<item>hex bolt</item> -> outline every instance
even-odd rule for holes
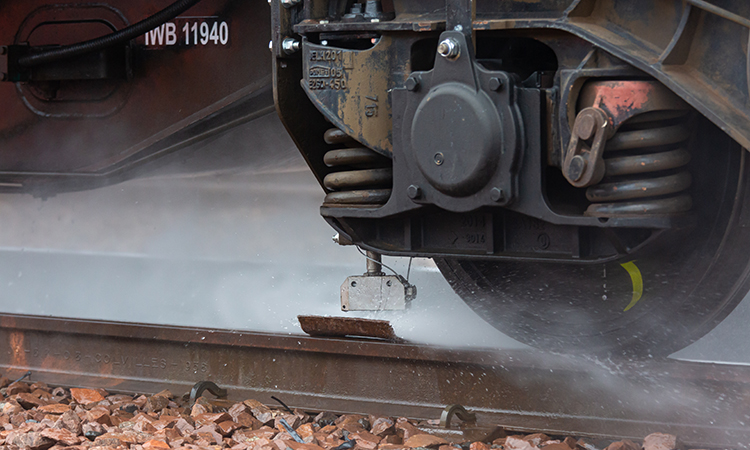
[[[580,155],[575,155],[571,160],[570,164],[568,168],[567,173],[568,178],[574,181],[580,180],[584,173],[587,165],[586,160]]]
[[[443,153],[439,152],[434,155],[434,160],[435,164],[439,166],[443,164],[445,159]]]
[[[281,4],[286,8],[290,8],[302,2],[300,1],[302,0],[281,0]]]
[[[420,81],[418,77],[416,76],[411,76],[406,80],[405,85],[406,89],[413,92],[418,91],[420,85]]]
[[[492,201],[497,202],[503,201],[505,198],[505,194],[503,190],[499,188],[495,187],[490,190],[490,197]]]
[[[459,44],[455,39],[451,38],[446,38],[439,43],[437,50],[440,55],[446,58],[451,59],[455,59],[459,56],[460,52],[460,48]]]
[[[411,199],[416,199],[421,198],[422,194],[421,188],[416,185],[410,185],[407,189],[407,196]]]
[[[493,77],[489,79],[489,88],[493,91],[499,91],[502,89],[503,85],[503,81],[497,77]]]
[[[300,50],[300,41],[296,40],[292,38],[285,38],[282,42],[282,48],[285,54],[290,55]]]

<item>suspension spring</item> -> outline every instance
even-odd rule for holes
[[[323,203],[333,205],[381,205],[387,202],[391,194],[393,173],[392,160],[364,146],[337,128],[333,128],[326,131],[324,135],[325,142],[332,145],[343,147],[328,151],[324,156],[324,164],[336,170],[324,177],[324,185],[329,191]]]
[[[592,202],[585,215],[601,217],[621,215],[668,214],[687,212],[692,206],[692,199],[688,192],[692,178],[686,167],[690,160],[690,152],[686,149],[690,135],[687,110],[673,111],[656,111],[636,116],[626,121],[606,144],[604,153],[605,177],[600,183],[589,187],[586,192],[587,199]]]

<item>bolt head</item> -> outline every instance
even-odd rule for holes
[[[411,76],[406,80],[405,85],[406,89],[413,92],[418,90],[419,88],[420,83],[419,79],[415,76]]]
[[[490,190],[490,197],[492,201],[497,202],[503,201],[505,198],[505,194],[503,190],[499,188],[495,187]]]
[[[410,185],[407,189],[407,196],[412,199],[416,199],[420,198],[422,194],[421,190],[422,189],[415,185]]]
[[[586,140],[591,139],[594,135],[596,131],[596,119],[592,116],[587,114],[580,117],[575,121],[575,133],[582,139]]]
[[[282,48],[284,52],[288,55],[295,53],[300,50],[300,41],[296,40],[292,38],[285,38],[282,42]]]
[[[491,77],[489,81],[489,88],[494,91],[498,91],[502,89],[503,85],[503,81],[500,79],[495,77]]]
[[[460,48],[459,44],[455,39],[451,38],[446,38],[439,43],[437,50],[440,55],[446,58],[450,59],[454,59],[458,57],[460,53]]]
[[[443,153],[439,152],[434,155],[434,160],[435,164],[439,166],[443,164],[445,160]]]
[[[585,159],[581,155],[577,155],[572,158],[567,171],[567,175],[570,180],[576,181],[580,180],[586,168],[587,163]]]

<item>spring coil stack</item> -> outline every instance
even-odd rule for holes
[[[690,135],[688,111],[682,110],[656,111],[635,116],[624,123],[606,144],[604,153],[605,177],[599,184],[589,187],[586,192],[587,199],[592,202],[585,215],[601,217],[628,215],[672,214],[686,212],[692,208],[692,199],[687,191],[692,183],[692,178],[686,167],[691,158],[687,146]]]
[[[393,175],[392,160],[364,146],[336,127],[325,131],[324,137],[325,143],[339,147],[324,153],[324,163],[335,171],[325,176],[324,185],[328,191],[324,201],[325,205],[358,206],[375,206],[385,204],[391,196]]]

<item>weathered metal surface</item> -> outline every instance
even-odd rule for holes
[[[337,128],[331,128],[324,133],[323,140],[335,148],[325,153],[323,157],[323,162],[335,171],[326,175],[323,180],[324,187],[329,191],[324,200],[324,204],[355,206],[379,206],[385,203],[390,199],[393,174],[392,163],[391,159],[363,146],[343,131]],[[344,144],[346,148],[337,148]]]
[[[717,124],[745,147],[750,147],[750,112],[748,108],[747,47],[741,38],[750,24],[750,5],[744,2],[725,2],[724,7],[698,0],[679,2],[576,0],[553,0],[530,4],[525,1],[518,0],[505,2],[487,2],[480,5],[472,28],[477,32],[503,30],[536,29],[540,35],[551,29],[560,29],[583,38],[654,76]],[[428,1],[417,4],[395,1],[397,16],[392,22],[354,24],[308,18],[294,26],[298,33],[326,31],[356,31],[369,30],[382,33],[405,31],[428,33],[445,29],[445,1]]]
[[[616,81],[588,81],[579,92],[577,107],[582,109],[578,114],[572,127],[570,140],[562,166],[563,174],[572,186],[587,187],[586,198],[593,203],[587,209],[585,215],[604,217],[656,214],[683,214],[692,208],[692,198],[684,192],[692,185],[692,176],[684,167],[691,161],[691,154],[686,148],[701,151],[690,143],[691,132],[689,126],[690,111],[685,103],[662,85],[652,80]],[[629,178],[611,178],[625,175]]]
[[[539,429],[585,435],[605,435],[639,438],[653,431],[672,432],[692,448],[741,446],[750,441],[750,430],[744,418],[750,403],[750,373],[749,368],[670,361],[596,361],[532,352],[485,350],[450,350],[412,344],[282,335],[24,316],[0,315],[0,367],[11,379],[30,369],[34,380],[73,386],[103,387],[116,392],[155,392],[168,388],[177,393],[188,391],[198,381],[209,380],[228,390],[229,399],[255,398],[271,404],[273,394],[292,406],[308,409],[438,418],[446,404],[461,404],[477,415],[477,425],[491,428],[497,424],[525,430]]]
[[[346,311],[371,311],[394,310],[404,310],[407,306],[407,302],[414,299],[415,288],[410,285],[405,285],[401,278],[393,275],[386,275],[381,273],[376,275],[353,276],[347,277],[341,286],[341,310]]]
[[[347,317],[302,316],[298,316],[301,328],[306,333],[312,336],[343,337],[347,336],[366,337],[376,338],[388,340],[399,340],[392,327],[388,321]]]
[[[399,48],[392,45],[392,39],[385,36],[379,39],[373,39],[376,45],[366,50],[353,50],[329,47],[304,41],[302,57],[303,61],[304,89],[310,99],[326,116],[332,123],[363,144],[384,155],[390,156],[392,152],[391,119],[391,101],[389,93],[395,83],[393,79],[394,64],[405,65],[406,61],[398,58],[392,53]]]
[[[132,53],[132,76],[97,80],[40,81],[28,83],[1,83],[0,96],[4,111],[0,116],[0,181],[4,190],[24,190],[50,194],[60,191],[95,187],[137,175],[133,169],[163,154],[237,124],[261,110],[272,109],[270,59],[265,46],[270,30],[266,3],[239,3],[222,0],[205,0],[174,20],[132,41],[128,48]],[[0,45],[28,43],[33,46],[69,44],[108,34],[153,14],[170,2],[121,1],[65,4],[36,0],[27,2],[0,5]],[[54,80],[72,76],[56,74]],[[215,26],[216,32],[211,40],[210,29]],[[86,70],[75,64],[70,70]]]
[[[617,130],[624,122],[640,114],[652,111],[662,111],[667,110],[672,111],[689,110],[688,106],[678,97],[659,83],[652,80],[635,80],[627,81],[619,80],[615,81],[608,80],[604,81],[593,81],[587,82],[578,97],[578,105],[594,106],[605,111],[613,129]],[[569,104],[567,108],[575,108],[575,104]]]
[[[571,137],[563,163],[562,170],[564,175],[570,184],[577,187],[584,187],[596,184],[603,178],[605,171],[603,155],[606,140],[610,138],[615,131],[603,110],[595,106],[585,108],[577,114],[572,130]]]

